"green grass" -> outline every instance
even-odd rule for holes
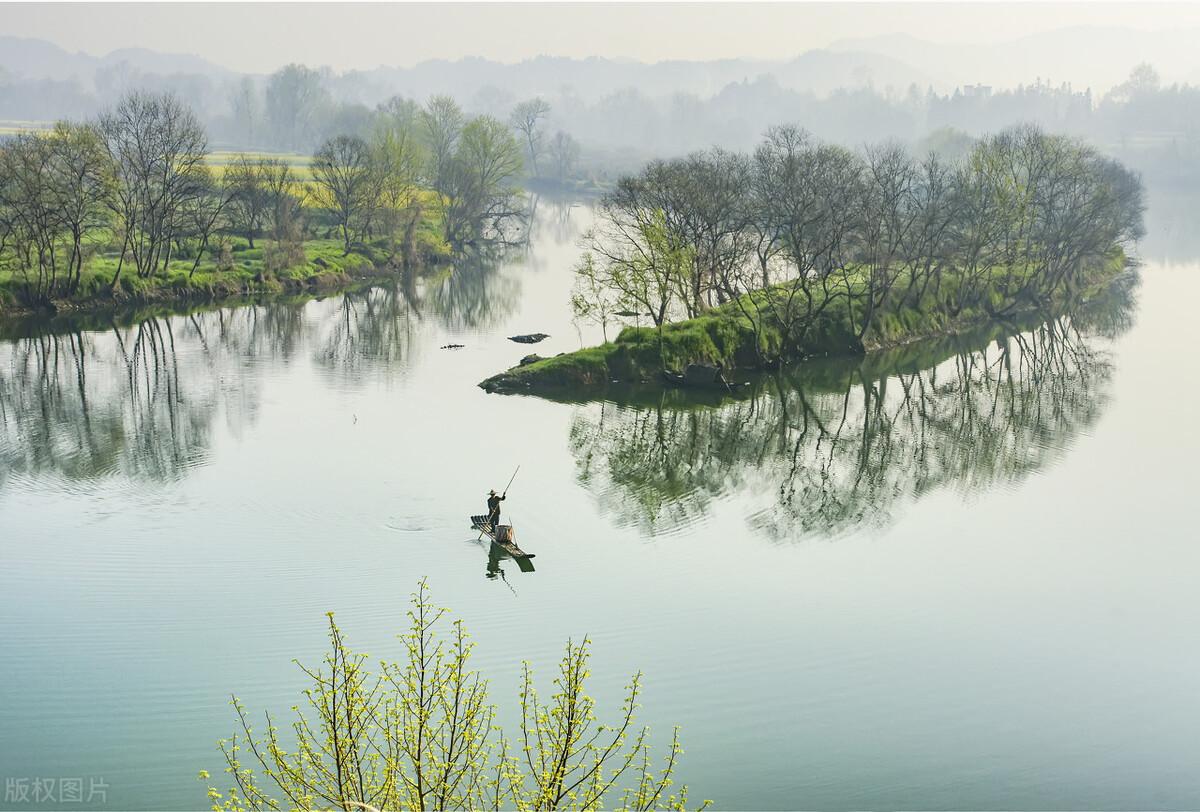
[[[782,309],[786,288],[778,287],[746,294],[739,302],[728,302],[697,317],[664,325],[661,331],[652,327],[625,327],[613,342],[512,368],[479,384],[490,391],[509,391],[540,387],[596,386],[613,382],[633,383],[656,380],[663,369],[680,371],[690,364],[710,364],[726,370],[762,368],[780,359],[784,352],[784,334],[777,320],[771,317],[771,300],[775,299],[775,313]],[[949,306],[958,293],[949,274],[937,298],[916,305],[877,310],[861,340],[855,326],[863,321],[856,296],[835,296],[784,360],[797,360],[810,357],[857,355],[904,346],[921,339],[953,334],[980,327],[991,319],[983,305],[955,310]],[[1107,284],[1126,264],[1125,254],[1117,248],[1102,266],[1094,269],[1087,282],[1094,288]],[[995,269],[990,274],[998,281],[1006,277],[1006,269]],[[851,278],[847,288],[855,294],[862,283]]]
[[[343,286],[353,281],[392,273],[389,246],[382,239],[369,244],[356,244],[347,256],[341,239],[312,239],[304,242],[305,260],[290,267],[269,271],[263,257],[273,241],[260,238],[252,250],[244,237],[231,237],[233,268],[218,270],[215,243],[192,274],[194,255],[174,258],[166,270],[149,279],[138,278],[128,262],[123,270],[116,292],[111,289],[119,261],[120,243],[110,231],[94,232],[92,242],[102,245],[83,270],[78,291],[55,302],[73,309],[108,306],[116,298],[141,301],[193,300],[199,298],[219,298],[258,293]],[[414,234],[416,253],[427,266],[440,264],[452,255],[444,236],[440,200],[432,190],[418,192],[423,214]],[[277,157],[289,164],[298,175],[295,192],[317,225],[317,234],[330,235],[329,223],[321,224],[321,211],[311,208],[312,200],[304,188],[311,180],[311,157],[297,154],[253,152],[250,157]],[[20,308],[22,280],[10,271],[0,269],[0,315]],[[217,171],[223,171],[241,152],[213,152],[205,159]]]
[[[116,301],[143,302],[193,301],[199,299],[216,299],[256,294],[344,287],[355,281],[393,275],[395,271],[390,262],[388,245],[383,241],[355,245],[348,255],[341,240],[317,239],[304,242],[304,262],[269,272],[264,256],[274,243],[260,239],[252,250],[244,238],[233,238],[231,242],[233,267],[219,270],[214,253],[207,253],[192,274],[194,258],[174,258],[166,270],[150,278],[139,278],[127,260],[115,292],[111,286],[120,260],[116,250],[105,250],[89,262],[82,273],[79,288],[73,295],[57,300],[58,305],[74,309],[109,306]],[[422,223],[417,234],[418,252],[428,264],[437,264],[450,253],[433,218]],[[19,309],[21,280],[10,271],[0,270],[0,313]]]

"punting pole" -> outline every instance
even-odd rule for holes
[[[508,484],[506,486],[503,492],[504,495],[506,495],[508,489],[511,485],[520,469],[520,465],[518,465]]]

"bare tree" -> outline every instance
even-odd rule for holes
[[[110,214],[107,205],[112,188],[112,167],[95,126],[59,122],[46,140],[51,153],[50,174],[43,179],[50,202],[57,210],[59,221],[67,236],[66,268],[68,293],[78,289],[85,260],[96,247],[95,236],[109,224]]]
[[[535,177],[540,177],[540,173],[537,160],[542,151],[543,143],[543,135],[540,129],[540,122],[544,119],[551,109],[548,102],[540,98],[534,98],[520,103],[516,105],[510,117],[510,123],[521,135]]]
[[[372,171],[369,146],[360,138],[348,136],[339,136],[324,142],[313,157],[313,170],[315,185],[315,195],[320,205],[329,210],[342,234],[346,254],[350,253],[352,236],[360,218],[368,212],[372,204],[369,195]]]
[[[99,125],[109,155],[115,166],[116,183],[111,205],[123,233],[123,246],[112,286],[117,286],[126,259],[131,259],[139,276],[148,277],[168,267],[185,206],[208,191],[210,174],[203,161],[208,151],[206,134],[193,113],[173,96],[134,93],[124,99],[112,110],[102,116]]]
[[[250,147],[255,143],[255,139],[261,135],[259,129],[263,116],[259,89],[250,77],[242,77],[230,94],[230,104],[235,130],[243,147]]]
[[[230,223],[232,228],[242,230],[246,236],[250,247],[254,249],[254,241],[274,219],[280,196],[285,193],[291,174],[289,166],[277,158],[252,158],[244,154],[237,157],[225,170],[224,180],[228,195]]]
[[[328,93],[322,85],[320,73],[303,65],[290,64],[272,74],[268,79],[265,94],[266,110],[276,141],[291,150],[310,149],[314,139],[319,113],[330,104]]]
[[[231,194],[229,186],[212,181],[204,192],[187,202],[183,209],[183,220],[180,238],[192,239],[197,241],[193,263],[189,272],[189,278],[194,276],[208,250],[210,238],[224,225],[224,219],[228,213]]]
[[[448,96],[440,95],[431,97],[421,115],[421,121],[430,155],[431,168],[430,173],[434,189],[444,195],[451,166],[465,122],[463,112],[454,99]]]
[[[558,130],[550,141],[549,151],[554,167],[556,180],[561,184],[565,183],[575,170],[580,154],[580,147],[578,141],[568,133]]]
[[[857,335],[860,342],[872,324],[876,311],[883,306],[907,266],[904,254],[921,212],[914,204],[919,171],[907,151],[897,144],[867,148],[858,199],[850,204],[860,206],[861,216],[855,264],[844,269],[847,293],[853,305],[848,311],[852,327],[857,325]],[[857,190],[849,189],[848,196]]]

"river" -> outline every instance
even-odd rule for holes
[[[229,697],[285,715],[306,683],[292,659],[317,663],[325,648],[324,612],[331,610],[354,647],[391,658],[418,578],[469,627],[504,721],[512,722],[522,659],[547,681],[567,638],[593,640],[593,694],[612,711],[630,674],[645,671],[642,719],[661,734],[680,724],[686,753],[677,777],[720,808],[1158,808],[1200,808],[1200,665],[1193,469],[1200,452],[1194,401],[1200,275],[1184,215],[1153,210],[1138,281],[1067,319],[932,344],[866,361],[825,362],[756,381],[741,399],[719,403],[675,393],[616,391],[597,403],[486,394],[474,384],[532,351],[550,355],[596,341],[597,330],[573,326],[567,305],[577,238],[591,217],[587,207],[542,203],[528,250],[499,263],[470,263],[416,287],[145,318],[7,325],[0,350],[0,777],[82,780],[92,805],[116,809],[200,809],[207,805],[198,770],[221,771],[216,741],[235,731]],[[521,464],[505,508],[537,571],[492,559],[466,522]],[[552,336],[532,349],[505,338],[537,330]],[[0,808],[61,808],[7,796]]]

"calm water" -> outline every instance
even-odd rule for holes
[[[1194,403],[1200,281],[1184,218],[1152,220],[1140,285],[1069,320],[927,346],[867,362],[826,363],[755,381],[742,399],[717,405],[650,391],[621,391],[593,404],[485,394],[474,384],[529,352],[504,336],[539,330],[553,335],[537,352],[565,351],[597,337],[572,327],[565,303],[585,209],[543,205],[528,254],[496,265],[471,264],[418,288],[86,326],[25,338],[11,325],[0,347],[0,776],[102,779],[108,808],[203,809],[199,769],[220,770],[214,741],[232,732],[231,692],[256,710],[287,711],[304,683],[291,658],[315,662],[324,650],[323,612],[333,609],[354,645],[381,657],[395,654],[410,591],[422,575],[476,635],[477,656],[510,720],[522,658],[546,676],[568,637],[592,636],[596,694],[611,707],[630,673],[641,667],[649,680],[642,719],[662,731],[681,724],[687,753],[680,774],[698,796],[735,808],[1200,808],[1200,667],[1194,465],[1200,454]],[[501,578],[465,522],[521,463],[507,508],[537,572],[500,562]]]

